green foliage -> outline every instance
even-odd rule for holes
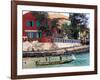
[[[83,28],[87,28],[88,22],[88,17],[87,19],[86,14],[76,13],[70,13],[70,18],[68,19],[72,22],[71,23],[69,26],[67,22],[65,22],[62,26],[63,33],[61,34],[68,35],[66,36],[70,39],[78,39],[79,35],[79,32],[81,32],[85,29]]]
[[[47,18],[48,17],[48,13],[46,12],[41,11],[43,12],[40,11],[31,11],[33,16],[35,16],[40,22]]]
[[[69,26],[68,23],[64,22],[66,23],[62,24],[62,28],[63,32],[62,34],[65,36],[68,35],[66,36],[70,39],[74,38],[70,35],[72,34],[72,30],[71,32],[72,28],[70,24]]]
[[[49,29],[48,20],[48,12],[45,12],[41,11],[43,12],[39,11],[32,11],[32,13],[36,18],[38,20],[37,24],[39,27],[37,28],[43,32],[45,32],[46,36],[51,36],[51,30]],[[47,20],[44,22],[42,21]]]
[[[57,28],[58,24],[56,23],[58,23],[58,19],[53,19],[51,22],[51,27],[53,28]]]
[[[87,27],[88,23],[88,17],[87,19],[86,14],[82,13],[71,13],[70,16],[71,25],[69,26],[73,29],[71,29],[72,36],[74,39],[78,39],[78,34],[80,30],[80,33],[83,29]]]
[[[78,39],[79,34],[78,33],[83,31],[85,27],[86,29],[88,25],[88,18],[87,18],[85,13],[69,13],[69,21],[72,23],[70,25],[66,22],[62,24],[62,25],[61,29],[58,28],[59,24],[58,26],[58,21],[60,20],[56,19],[53,19],[51,22],[51,27],[49,27],[48,22],[48,12],[34,11],[32,11],[32,13],[37,19],[40,23],[40,24],[38,23],[36,24],[41,26],[37,28],[39,28],[39,30],[40,30],[44,32],[45,32],[46,36],[52,36],[53,33],[51,32],[53,28],[57,29],[58,33],[59,33],[63,36],[66,36],[67,35],[69,39]],[[46,23],[43,22],[45,18],[46,22]]]

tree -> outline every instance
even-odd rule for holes
[[[74,39],[78,39],[78,35],[79,31],[83,31],[85,27],[86,28],[88,24],[88,19],[86,15],[88,14],[82,13],[70,13],[70,17],[71,25],[70,24],[71,30],[70,28],[72,35],[71,35]]]
[[[47,12],[39,11],[31,11],[33,16],[35,16],[37,19],[38,20],[41,22],[45,19],[47,19],[48,15],[48,13]]]
[[[54,20],[53,18],[51,22],[51,26],[52,30],[53,28],[57,28],[58,24],[56,23],[58,23],[58,19],[56,18]]]
[[[64,33],[61,33],[65,36],[64,37],[66,36],[70,39],[72,39],[71,33],[72,35],[71,30],[70,24],[69,24],[66,22],[62,24],[62,32]]]
[[[49,27],[48,24],[48,12],[44,12],[42,11],[43,12],[39,11],[32,11],[32,13],[40,23],[41,24],[39,28],[38,26],[39,31],[40,29],[41,31],[46,33],[46,36],[51,36],[51,32]],[[45,23],[44,21],[45,19]]]

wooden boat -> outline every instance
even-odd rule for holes
[[[68,63],[75,60],[76,58],[73,54],[71,55],[62,56],[58,56],[59,58],[59,60],[50,60],[50,58],[49,56],[49,60],[43,61],[36,61],[36,65],[38,66],[39,65],[48,65],[61,64]],[[54,58],[54,56],[51,57]],[[45,58],[46,58],[46,57],[45,56]],[[63,60],[63,58],[64,58],[64,59]]]

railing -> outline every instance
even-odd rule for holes
[[[72,41],[72,39],[68,39],[58,38],[54,38],[53,40],[54,42],[58,42],[69,43],[80,43],[81,41],[82,40],[77,40],[73,39]]]

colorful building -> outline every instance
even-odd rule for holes
[[[47,16],[48,20],[47,22],[45,17],[42,21],[41,23],[40,20],[37,19],[36,15],[33,15],[32,12],[26,12],[28,13],[24,13],[23,16],[23,41],[27,40],[25,39],[37,40],[41,42],[51,42],[52,40],[52,36],[50,37],[51,36],[47,37],[45,32],[41,31],[40,27],[42,27],[42,24],[47,24],[45,26],[46,28],[50,28],[51,27],[51,23],[52,19],[59,19],[59,23],[60,25],[61,23],[60,22],[62,22],[67,19],[69,18],[59,13],[48,13],[48,18]],[[54,29],[53,28],[52,33],[56,33],[56,30]]]

